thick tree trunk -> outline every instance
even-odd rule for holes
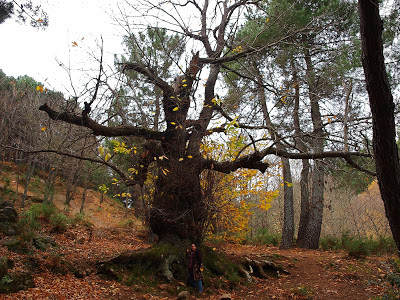
[[[309,216],[306,231],[303,247],[310,249],[317,249],[319,245],[319,240],[321,231],[322,223],[323,212],[324,202],[324,175],[323,164],[320,160],[316,160],[313,167],[312,174],[312,183],[311,200]]]
[[[294,229],[294,214],[293,193],[293,189],[291,171],[290,166],[289,159],[285,158],[282,158],[282,171],[284,183],[284,223],[282,231],[281,249],[287,249],[293,247]]]
[[[398,154],[398,150],[395,139],[396,135],[394,117],[394,107],[393,98],[388,81],[384,63],[382,35],[382,22],[379,15],[379,0],[359,0],[358,2],[360,21],[360,28],[362,44],[362,60],[366,81],[373,121],[373,144],[377,176],[382,199],[385,207],[385,212],[389,222],[392,233],[398,249],[400,252],[400,167]]]
[[[309,160],[305,159],[302,162],[302,167],[300,181],[301,199],[300,210],[301,208],[300,215],[299,226],[298,231],[298,235],[296,243],[301,247],[304,247],[304,243],[306,235],[307,224],[309,219],[311,204],[310,205],[309,178],[310,164]]]
[[[190,240],[197,243],[201,242],[202,236],[202,225],[206,215],[205,208],[203,204],[200,182],[200,177],[201,169],[195,158],[186,158],[182,161],[173,161],[170,157],[168,163],[164,164],[162,169],[159,173],[156,183],[156,189],[154,197],[153,205],[150,212],[150,224],[152,232],[158,235],[160,242],[169,242],[173,244],[179,243],[184,240]]]

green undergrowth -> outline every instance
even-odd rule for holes
[[[90,222],[86,221],[86,217],[84,215],[78,214],[72,217],[66,215],[58,210],[53,204],[40,203],[36,203],[31,205],[28,209],[21,213],[17,226],[19,234],[18,238],[8,241],[6,245],[11,251],[23,253],[30,253],[33,248],[44,250],[49,246],[53,246],[54,243],[46,241],[47,237],[41,236],[43,227],[48,225],[50,229],[50,233],[64,232],[74,225],[80,224],[88,227],[92,226]]]
[[[384,293],[384,294],[378,297],[372,299],[377,300],[391,300],[400,299],[400,259],[398,258],[394,258],[396,259],[391,259],[383,264],[383,268],[385,269],[386,273],[386,274],[382,279],[384,283],[388,288]]]
[[[22,234],[26,233],[32,234],[40,228],[42,223],[51,224],[51,232],[62,232],[68,229],[71,224],[72,224],[72,220],[64,214],[58,211],[54,205],[42,203],[42,204],[35,203],[22,213],[20,218],[19,223],[20,230]]]
[[[260,229],[255,233],[248,237],[247,242],[247,243],[252,244],[257,244],[273,246],[279,246],[281,239],[281,234],[277,233],[270,232],[267,227],[266,228]]]
[[[109,278],[116,280],[129,286],[134,286],[136,290],[146,292],[150,289],[155,289],[157,285],[165,283],[172,284],[169,290],[170,294],[175,294],[184,289],[191,289],[187,287],[182,287],[186,282],[187,263],[185,247],[180,247],[169,244],[158,244],[149,249],[130,253],[122,254],[107,262],[99,264],[98,272]],[[205,246],[201,246],[201,252],[203,257],[204,275],[203,285],[209,289],[216,288],[232,289],[239,283],[244,283],[245,280],[239,274],[239,265],[229,257],[213,248]],[[166,276],[165,267],[167,266],[173,277]],[[169,261],[168,265],[165,261]]]
[[[10,187],[11,180],[9,178],[5,177],[1,180],[3,180],[4,184],[0,186],[0,200],[7,199],[11,200],[15,200],[16,196],[14,191],[8,187]]]
[[[202,247],[202,251],[204,266],[205,285],[209,284],[218,289],[233,289],[237,284],[242,283],[246,283],[244,279],[240,274],[239,270],[240,266],[237,262],[225,254],[216,250],[216,249],[209,247],[205,246]]]
[[[358,258],[362,258],[373,254],[380,255],[386,253],[396,253],[396,246],[394,242],[393,238],[384,237],[374,238],[361,237],[361,238],[356,237],[352,236],[348,233],[343,233],[341,237],[331,236],[325,236],[320,239],[320,248],[325,251],[330,250],[344,250],[348,252],[350,257]]]

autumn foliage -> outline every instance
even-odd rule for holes
[[[210,207],[208,221],[208,225],[205,230],[208,238],[215,240],[238,242],[242,242],[246,237],[248,233],[251,218],[256,211],[265,211],[271,208],[271,203],[279,194],[279,190],[269,190],[268,185],[268,177],[275,176],[269,172],[263,174],[257,170],[243,169],[238,169],[237,171],[227,174],[216,172],[212,170],[203,171],[202,180],[203,195],[207,199],[207,203]],[[205,141],[202,146],[202,155],[207,158],[214,158],[219,157],[225,160],[232,159],[239,155],[242,151],[246,153],[246,142],[243,136],[237,135],[235,129],[231,129],[228,133],[228,138],[226,142],[217,142],[210,139]],[[279,169],[279,165],[278,167],[270,169]]]

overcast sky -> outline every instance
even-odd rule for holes
[[[40,3],[49,16],[49,27],[45,30],[39,30],[27,25],[17,23],[14,19],[9,19],[0,25],[0,32],[2,43],[0,50],[0,68],[9,76],[17,77],[21,75],[28,75],[41,82],[48,88],[61,91],[68,95],[73,93],[68,73],[58,64],[61,63],[73,70],[72,79],[74,86],[79,89],[88,79],[83,75],[92,73],[92,77],[96,77],[98,66],[90,56],[91,52],[99,57],[100,51],[98,44],[102,36],[104,41],[104,59],[106,64],[112,65],[114,53],[121,54],[123,49],[121,44],[124,31],[119,25],[113,25],[112,14],[112,9],[118,1],[96,0],[71,0],[67,1],[59,0],[41,0],[34,3]],[[93,68],[93,72],[81,72],[80,69],[89,70]],[[73,46],[72,42],[76,42],[78,46]]]

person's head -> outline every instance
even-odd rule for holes
[[[193,251],[197,250],[197,248],[195,244],[193,243],[192,242],[191,249]]]

